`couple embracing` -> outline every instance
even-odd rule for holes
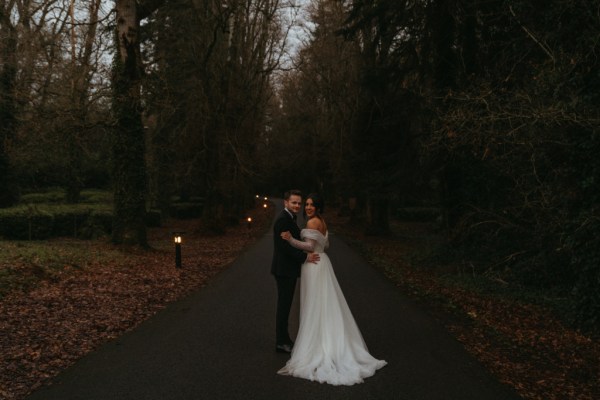
[[[325,252],[329,244],[327,226],[322,216],[323,204],[321,197],[316,194],[308,194],[303,205],[301,191],[291,190],[284,194],[284,209],[274,223],[274,249],[271,273],[275,276],[278,292],[276,322],[276,352],[291,353],[291,358],[278,373],[335,385],[353,385],[372,375],[387,363],[382,360],[378,360],[370,355],[337,281],[330,260]],[[295,344],[289,337],[288,321],[298,276],[300,279],[300,307],[299,328]],[[296,216],[303,206],[307,224],[305,229],[300,230],[296,223]]]

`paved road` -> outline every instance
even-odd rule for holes
[[[274,280],[269,273],[273,237],[268,233],[244,253],[227,269],[196,293],[181,301],[174,303],[136,329],[85,357],[58,377],[53,385],[33,393],[28,400],[114,400],[278,399],[295,400],[343,399],[452,400],[506,400],[519,398],[512,390],[498,383],[436,322],[399,292],[397,288],[370,266],[332,232],[329,253],[339,281],[371,353],[378,358],[387,360],[389,364],[359,386],[338,387],[275,374],[285,363],[289,355],[274,352],[276,287]]]

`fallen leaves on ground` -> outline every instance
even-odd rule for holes
[[[350,224],[348,218],[337,216],[333,212],[328,214],[329,225],[344,236],[353,239],[371,262],[379,267],[407,293],[417,295],[446,326],[451,333],[500,381],[514,387],[518,394],[528,400],[589,400],[600,399],[600,342],[565,325],[548,309],[537,305],[527,304],[518,301],[468,290],[440,279],[432,268],[415,268],[407,261],[415,251],[427,251],[423,248],[430,245],[426,224],[398,222],[394,227],[395,235],[388,237],[365,236],[359,226]]]
[[[254,219],[251,231],[243,221],[220,236],[207,236],[201,233],[199,220],[169,221],[162,227],[149,230],[151,250],[113,246],[105,240],[83,241],[60,239],[50,241],[56,246],[81,246],[91,255],[104,252],[115,254],[114,263],[101,262],[90,256],[84,265],[66,266],[23,290],[13,290],[0,301],[0,400],[18,400],[45,384],[84,355],[135,327],[170,303],[203,286],[213,276],[231,263],[244,248],[262,234],[272,219],[271,211],[255,209],[248,214]],[[174,251],[171,234],[175,230],[187,231],[182,248],[182,268],[175,268]],[[35,275],[32,271],[42,267],[23,261],[18,267],[22,273]],[[5,268],[18,268],[12,265],[0,265],[0,272]]]
[[[104,241],[85,242],[61,239],[53,242],[58,246],[85,246],[90,257],[64,266],[51,274],[41,273],[48,265],[35,265],[35,259],[21,260],[20,264],[0,265],[0,269],[17,267],[22,274],[41,275],[45,278],[36,286],[23,291],[15,290],[0,301],[0,399],[17,400],[44,384],[88,352],[132,329],[171,302],[202,286],[213,276],[228,265],[257,235],[251,236],[245,224],[235,227],[222,236],[205,236],[198,232],[198,220],[186,221],[171,221],[163,227],[151,230],[150,241],[154,250],[114,247]],[[358,240],[369,251],[371,261],[387,269],[386,273],[405,291],[433,296],[432,309],[464,346],[501,381],[512,386],[523,398],[535,400],[561,400],[566,399],[589,400],[600,398],[600,346],[598,342],[564,325],[548,310],[542,307],[484,295],[445,283],[429,272],[410,267],[404,259],[423,242],[414,238],[422,226],[418,224],[407,224],[398,228],[410,231],[411,235],[400,235],[390,238],[367,237],[354,227],[348,227],[346,218],[331,218],[328,212],[328,222],[333,229]],[[182,253],[183,269],[175,268],[171,233],[174,229],[186,231]],[[256,209],[252,214],[255,233],[263,231],[273,216]],[[116,255],[113,263],[105,263],[106,253]],[[104,257],[91,257],[100,252]]]

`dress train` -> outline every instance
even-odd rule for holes
[[[298,335],[290,359],[278,373],[335,385],[351,385],[362,382],[366,378],[374,375],[376,371],[386,365],[386,361],[376,359],[369,353],[363,338],[348,306],[334,273],[330,259],[323,251],[328,245],[328,235],[312,229],[305,229],[300,233],[305,242],[292,241],[292,245],[320,253],[320,260],[317,264],[307,263],[302,265],[300,289],[300,322]]]

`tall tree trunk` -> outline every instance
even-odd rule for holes
[[[16,55],[17,47],[17,32],[11,24],[8,17],[3,14],[0,17],[0,23],[5,26],[7,36],[2,46],[0,46],[0,59],[4,63],[0,68],[0,207],[7,207],[12,205],[16,202],[17,198],[11,171],[10,164],[6,150],[6,144],[9,138],[13,135],[16,128],[16,114],[15,84],[17,73],[17,59]]]
[[[114,94],[113,106],[117,122],[113,136],[113,173],[114,195],[114,214],[112,240],[116,243],[147,245],[147,237],[145,224],[146,190],[145,143],[141,112],[141,68],[138,13],[136,0],[116,0],[116,13],[117,17],[116,32],[118,48],[115,59],[113,82]]]

